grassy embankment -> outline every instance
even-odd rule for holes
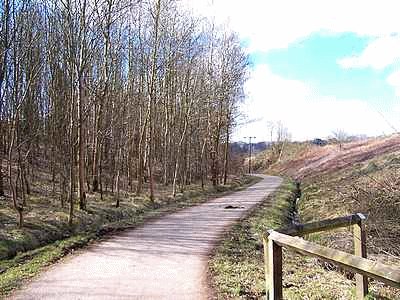
[[[360,212],[368,216],[367,227],[368,254],[369,258],[400,267],[400,228],[399,224],[400,208],[398,204],[400,197],[400,153],[395,152],[367,159],[340,170],[324,172],[312,178],[304,178],[302,184],[302,195],[297,208],[299,218],[302,223]],[[276,227],[284,223],[270,223],[272,212],[279,212],[284,221],[290,210],[290,205],[283,206],[283,210],[276,210],[273,203],[277,204],[282,203],[282,194],[290,202],[293,186],[285,185],[274,195],[275,202],[268,201],[251,216],[238,225],[228,234],[211,262],[211,268],[219,298],[224,299],[261,299],[265,294],[262,244],[257,230]],[[283,279],[285,299],[354,299],[354,275],[317,259],[303,256],[284,250]],[[352,234],[349,227],[325,233],[309,235],[305,238],[320,244],[352,253]],[[400,291],[386,286],[376,281],[370,280],[370,292],[369,299],[400,299]],[[295,149],[289,154],[302,153],[305,148],[295,144]]]
[[[190,206],[204,202],[212,198],[242,189],[257,182],[259,178],[245,176],[239,179],[232,180],[228,185],[215,188],[208,186],[203,190],[197,185],[192,185],[184,192],[173,198],[169,197],[167,191],[159,187],[157,197],[153,205],[147,196],[137,197],[128,194],[122,199],[120,208],[114,208],[114,200],[111,196],[107,196],[102,200],[95,196],[90,198],[87,211],[76,211],[76,217],[72,229],[67,224],[68,208],[62,209],[54,199],[43,197],[30,197],[29,202],[29,208],[25,218],[25,228],[17,229],[14,212],[10,207],[9,203],[0,202],[0,297],[5,295],[22,284],[24,280],[31,278],[37,274],[47,266],[51,264],[77,249],[83,247],[93,241],[97,240],[109,232],[118,231],[138,226],[146,220]]]
[[[368,219],[366,225],[368,258],[392,265],[400,266],[400,226],[399,222],[400,210],[398,203],[400,196],[398,185],[400,169],[399,153],[392,153],[370,159],[347,168],[335,172],[322,174],[319,177],[304,181],[301,198],[298,209],[301,222],[307,222],[360,212],[366,215]],[[322,263],[314,259],[314,264],[309,266],[299,263],[299,272],[306,272],[312,276],[313,280],[308,280],[299,278],[298,283],[302,285],[303,292],[299,295],[313,299],[351,299],[354,295],[354,277],[352,273],[346,272],[332,265]],[[350,228],[346,228],[319,234],[313,234],[307,238],[320,244],[351,253],[353,251],[352,234]],[[400,291],[386,286],[379,282],[370,280],[370,294],[369,299],[400,299]],[[326,270],[317,277],[318,270]],[[321,290],[316,289],[316,285],[321,286]]]

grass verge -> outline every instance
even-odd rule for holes
[[[119,214],[117,218],[114,214],[107,217],[107,211],[102,211],[105,215],[90,226],[76,226],[70,237],[60,240],[54,241],[50,239],[47,245],[28,251],[20,253],[13,258],[0,260],[0,298],[7,296],[13,290],[21,286],[27,280],[35,276],[46,267],[50,265],[78,249],[86,246],[91,242],[99,239],[109,233],[136,227],[142,224],[149,219],[159,217],[167,213],[171,213],[186,207],[202,203],[210,199],[243,189],[261,180],[257,177],[246,176],[241,179],[237,180],[226,186],[220,186],[216,188],[208,188],[203,191],[188,191],[181,194],[173,201],[160,202],[155,209],[147,205],[130,211],[125,208],[126,212]],[[25,247],[36,246],[27,244]],[[9,245],[4,243],[3,247]]]
[[[264,299],[266,294],[263,249],[261,233],[268,229],[273,229],[289,225],[293,218],[294,201],[298,195],[296,185],[291,180],[285,180],[283,184],[246,218],[238,224],[227,234],[211,259],[209,263],[212,283],[216,291],[218,299]],[[284,299],[294,299],[298,300],[309,299],[350,299],[354,290],[351,280],[343,280],[343,276],[336,272],[327,272],[317,259],[300,255],[283,248],[283,285]],[[337,289],[339,289],[344,297],[338,297]]]
[[[281,186],[272,194],[266,198],[264,202],[254,209],[252,213],[235,226],[226,235],[214,254],[209,263],[212,283],[217,293],[218,299],[260,299],[264,297],[265,293],[265,283],[263,259],[263,249],[261,233],[268,229],[272,229],[287,225],[291,222],[295,199],[297,192],[295,184],[289,180],[285,180]]]

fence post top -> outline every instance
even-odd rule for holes
[[[268,237],[275,231],[272,229],[270,229],[263,232],[263,238],[268,239]]]
[[[359,220],[365,221],[367,219],[364,214],[360,213],[355,214],[361,219]]]

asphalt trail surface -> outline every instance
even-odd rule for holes
[[[282,180],[277,177],[259,175],[264,179],[247,189],[222,197],[214,199],[204,204],[182,210],[145,224],[140,227],[116,235],[93,245],[76,255],[71,256],[50,268],[20,290],[11,295],[10,299],[149,299],[208,299],[212,297],[212,292],[207,285],[207,262],[210,253],[217,243],[224,231],[246,214],[252,207],[260,202],[280,185]]]

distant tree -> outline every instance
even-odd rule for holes
[[[276,125],[275,122],[271,121],[268,121],[267,124],[268,131],[270,136],[270,142],[272,145],[273,141],[273,137],[275,128]]]
[[[287,143],[291,141],[291,135],[287,127],[285,127],[281,120],[276,122],[268,122],[268,127],[270,132],[271,140],[271,145],[272,157],[269,159],[273,161],[271,162],[280,161],[282,157],[282,155],[287,144]]]
[[[278,161],[280,161],[282,157],[282,155],[286,145],[290,142],[292,138],[290,133],[287,127],[284,126],[282,122],[278,121],[280,122],[277,122],[277,130],[276,128],[277,134],[276,143],[279,150],[279,156]]]
[[[339,150],[342,150],[343,148],[343,143],[347,142],[349,140],[349,136],[344,130],[340,129],[339,129],[332,132],[333,136],[333,138],[335,141],[339,146]]]

